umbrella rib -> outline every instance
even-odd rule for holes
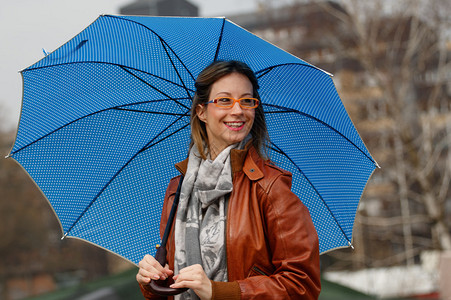
[[[118,66],[129,69],[144,73],[159,79],[165,81],[169,83],[185,89],[190,91],[194,92],[194,91],[188,88],[184,85],[183,86],[177,83],[157,75],[140,70],[135,68],[121,65],[116,64],[118,65]]]
[[[164,96],[174,101],[179,105],[185,108],[186,109],[190,109],[190,108],[176,100],[176,98],[174,98],[165,93],[156,87],[152,85],[140,77],[135,74],[131,72],[125,67],[121,66],[121,68],[125,71],[150,87],[160,93]],[[187,90],[185,86],[182,87],[186,90]],[[188,92],[188,96],[190,96],[189,94]]]
[[[108,108],[106,109],[100,110],[83,116],[65,124],[59,127],[44,135],[28,144],[20,148],[12,153],[13,154],[15,154],[36,143],[50,135],[74,123],[85,118],[96,114],[99,113],[113,109],[114,108]]]
[[[225,20],[227,19],[223,18],[223,21],[220,34],[218,41],[217,49],[216,50],[215,54],[214,61],[217,61],[219,53],[220,48],[222,41],[225,24]]]
[[[52,134],[78,121],[83,119],[94,115],[100,113],[110,110],[115,110],[134,111],[132,110],[126,109],[122,109],[121,107],[139,104],[156,102],[163,101],[174,101],[171,99],[164,99],[162,100],[149,100],[151,101],[138,102],[130,104],[113,107],[104,109],[85,115],[65,124],[59,127],[44,135],[37,139],[22,147],[15,151],[10,154],[11,156],[38,142],[43,139]],[[173,114],[171,115],[176,115],[187,116],[186,112],[185,114]],[[163,113],[153,112],[151,113],[158,114],[165,114]],[[168,115],[170,115],[169,112]]]
[[[125,68],[136,71],[141,72],[167,82],[175,85],[182,88],[187,88],[177,83],[162,77],[136,68],[115,63],[98,61],[83,61],[81,62],[71,62],[61,63],[45,66],[36,67],[32,68],[28,68],[24,70],[20,71],[21,73],[30,71],[35,70],[44,69],[48,68],[61,66],[65,65],[80,64],[90,64],[88,63],[97,64],[101,64],[117,66],[123,68]],[[194,91],[188,88],[188,90],[194,92]]]
[[[176,53],[169,45],[160,35],[150,28],[145,25],[140,23],[133,20],[128,19],[120,16],[109,15],[105,15],[105,17],[115,18],[134,23],[147,29],[160,39],[160,41],[164,43],[171,51],[177,58],[186,70],[193,80],[195,80],[194,76],[193,75],[183,62]]]
[[[158,144],[175,134],[189,126],[191,124],[187,124],[183,126],[177,130],[172,133],[168,135],[162,139],[154,143],[149,145],[142,149],[144,150],[141,151],[144,151]]]
[[[332,211],[318,191],[309,179],[296,163],[290,158],[288,154],[287,154],[280,148],[274,143],[271,140],[271,144],[275,147],[270,148],[274,151],[284,156],[296,167],[300,174],[304,177],[315,192],[321,200],[329,212],[344,236],[348,242],[350,244],[352,243],[351,242],[347,235],[344,231],[343,229],[334,215]]]
[[[265,114],[285,113],[301,113],[297,110],[293,109],[277,105],[273,104],[270,104],[264,103],[261,105],[268,107],[270,107],[275,108],[280,110],[278,111],[269,111],[265,110],[264,113]]]
[[[162,39],[160,38],[164,49],[168,58],[169,59],[171,63],[173,68],[182,84],[189,98],[192,98],[189,92],[189,90],[186,86],[174,62],[169,54],[167,47],[170,49],[169,45]],[[182,64],[186,69],[186,67],[177,55],[171,50],[173,53]],[[191,76],[192,78],[192,75],[193,74],[189,73]],[[193,79],[194,81],[194,78]]]
[[[286,113],[292,113],[299,114],[316,121],[317,122],[327,127],[338,134],[342,137],[357,149],[374,164],[378,167],[378,165],[374,159],[368,155],[353,142],[347,137],[337,130],[328,124],[321,120],[309,114],[293,109],[291,109],[284,107],[272,104],[264,104],[264,106],[272,107],[283,110],[284,111],[268,112],[265,111],[265,114]]]
[[[114,108],[120,108],[125,107],[132,106],[140,104],[153,103],[170,101],[183,100],[190,100],[186,98],[181,97],[183,98],[166,98],[150,100],[142,101],[135,102],[121,105],[113,107]]]
[[[123,111],[135,112],[144,113],[153,114],[162,115],[179,116],[189,116],[189,114],[185,113],[186,114],[180,113],[168,113],[153,111],[138,110],[134,109],[117,108],[113,108],[116,110]]]
[[[161,135],[179,121],[183,118],[183,115],[174,121],[165,128],[143,147],[138,151],[119,169],[101,189],[97,194],[90,202],[83,211],[74,222],[64,235],[65,238],[74,227],[77,223],[84,215],[94,203],[106,189],[129,164],[141,153],[148,149],[153,145],[159,143],[150,144],[153,142]],[[186,125],[180,128],[169,135],[170,136],[180,131],[188,126],[190,124],[186,124]],[[167,138],[167,137],[159,141],[160,142]]]
[[[296,65],[302,66],[305,67],[309,67],[322,72],[328,75],[329,76],[333,76],[332,74],[315,66],[310,64],[306,62],[302,63],[287,63],[275,65],[265,68],[256,72],[257,78],[259,79],[273,70],[273,69],[285,66]]]

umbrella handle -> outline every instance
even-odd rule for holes
[[[188,290],[187,288],[169,288],[165,286],[162,285],[164,285],[166,280],[151,280],[149,286],[152,293],[162,296],[171,296],[179,294]],[[163,267],[166,263],[166,259],[167,251],[165,247],[159,247],[156,253],[155,258]]]

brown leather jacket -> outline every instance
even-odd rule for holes
[[[296,195],[291,192],[291,174],[260,158],[255,149],[251,145],[248,150],[232,150],[231,155],[233,178],[233,190],[229,198],[226,241],[227,247],[228,283],[212,282],[213,290],[213,299],[317,299],[320,292],[320,273],[318,237],[308,211]],[[180,175],[170,181],[165,198],[160,230],[162,235],[166,224],[180,177]],[[174,236],[170,236],[168,244],[168,260],[170,268],[173,269],[174,255]],[[140,287],[146,299],[159,299],[159,297],[149,293],[146,288]],[[187,170],[187,160],[175,165],[183,174]]]

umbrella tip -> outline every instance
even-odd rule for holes
[[[43,47],[42,50],[45,56],[47,56],[49,54]]]
[[[355,249],[351,242],[348,241],[349,248],[350,247],[351,247],[353,251]]]
[[[5,159],[7,159],[11,157],[11,154],[7,154],[5,157]]]
[[[62,236],[61,240],[63,240],[67,237],[68,233],[67,232]]]

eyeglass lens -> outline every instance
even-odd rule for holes
[[[236,99],[225,97],[221,98],[216,98],[214,102],[219,106],[226,107],[230,107],[234,105]],[[242,98],[238,100],[241,107],[247,107],[252,108],[256,106],[257,102],[257,100],[252,98]]]

